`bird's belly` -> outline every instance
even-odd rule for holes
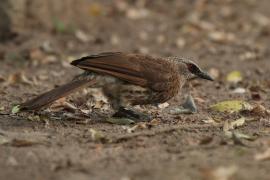
[[[125,106],[136,105],[151,104],[151,100],[150,98],[153,92],[149,89],[144,87],[139,86],[130,84],[122,84],[120,88],[120,94],[119,92],[120,101],[121,105]]]
[[[174,97],[179,92],[179,88],[170,88],[166,91],[154,91],[150,89],[134,85],[123,85],[121,89],[120,94],[121,104],[125,106],[130,105],[137,105],[154,104],[163,103]]]

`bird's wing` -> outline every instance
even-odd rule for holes
[[[115,53],[103,53],[95,55],[90,55],[74,61],[71,64],[84,70],[113,76],[128,82],[134,84],[144,87],[149,87],[159,91],[159,87],[154,86],[152,82],[166,82],[170,76],[171,65],[162,59],[155,58],[150,56],[135,54],[127,54],[119,52]]]

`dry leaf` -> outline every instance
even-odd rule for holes
[[[220,102],[211,106],[210,107],[211,110],[222,112],[230,112],[228,113],[238,112],[244,110],[250,110],[252,108],[250,104],[244,101],[238,100],[230,100],[226,101]]]
[[[114,34],[110,37],[110,41],[112,45],[116,45],[120,44],[120,40],[119,36],[118,36],[115,34]]]
[[[0,83],[7,81],[6,80],[1,74],[0,77]]]
[[[237,127],[243,126],[245,122],[245,118],[243,117],[241,118],[240,118],[236,120],[231,122],[227,121],[224,122],[223,131],[228,131],[236,128]]]
[[[251,60],[256,59],[260,56],[259,55],[257,52],[247,51],[248,52],[244,52],[244,53],[239,55],[239,59],[243,61],[247,60]]]
[[[238,168],[234,165],[226,167],[219,167],[215,169],[206,171],[207,172],[203,172],[204,179],[211,180],[230,180],[232,177],[238,170]]]
[[[250,111],[252,114],[262,116],[266,115],[270,115],[270,111],[265,108],[264,106],[257,104],[257,105],[253,107]]]
[[[246,93],[246,89],[242,88],[240,88],[240,87],[235,89],[231,92],[237,94],[241,94]]]
[[[78,31],[75,31],[75,37],[79,40],[84,43],[86,43],[92,40],[91,39],[89,36],[90,35],[87,35],[84,31],[80,30],[76,30]]]
[[[182,48],[186,45],[186,43],[185,39],[178,37],[180,38],[177,38],[175,43],[177,47],[181,49]]]
[[[30,49],[29,55],[31,60],[35,60],[39,61],[43,59],[45,55],[40,48],[36,48],[31,50]]]
[[[91,132],[91,137],[93,141],[98,142],[104,142],[108,140],[106,136],[101,132],[91,128],[89,130],[90,134]]]
[[[102,11],[104,11],[103,7],[99,4],[97,3],[93,3],[95,4],[91,4],[89,7],[89,14],[92,16],[96,17],[101,15],[105,12]]]
[[[12,74],[9,76],[7,81],[8,83],[9,84],[22,83],[30,85],[34,84],[33,83],[33,82],[27,78],[23,72],[18,72],[13,74]]]
[[[270,158],[270,148],[267,149],[267,150],[262,153],[260,153],[256,154],[254,158],[255,158],[255,160],[261,161],[265,160],[269,160]]]
[[[27,119],[31,121],[40,121],[41,120],[40,116],[36,115],[32,116],[28,116]]]
[[[242,75],[240,71],[233,71],[229,73],[226,78],[228,82],[235,83],[237,83],[243,80],[243,79]]]
[[[166,41],[166,39],[164,35],[158,35],[156,39],[157,43],[162,44]]]
[[[165,102],[165,103],[160,104],[159,103],[158,108],[163,109],[169,106],[169,103]]]
[[[129,19],[136,20],[140,19],[145,18],[149,15],[149,11],[146,9],[140,9],[130,8],[126,11],[126,15]]]
[[[220,31],[213,31],[209,33],[209,36],[210,40],[214,41],[212,42],[223,43],[232,42],[236,40],[236,38],[234,34],[230,33],[228,33]]]
[[[257,138],[254,136],[252,136],[238,132],[232,131],[224,131],[225,136],[236,141],[239,141],[241,139],[250,140],[248,141],[253,141]]]
[[[72,104],[68,102],[67,102],[65,97],[64,97],[60,99],[55,102],[50,106],[50,110],[54,112],[60,111],[64,109],[71,112],[75,112],[78,108],[76,107]]]
[[[10,142],[10,139],[9,139],[2,135],[0,135],[0,145],[4,145]]]
[[[8,143],[12,146],[19,147],[26,147],[35,145],[40,144],[40,143],[29,140],[21,139],[14,139]]]
[[[219,121],[217,121],[210,117],[209,117],[206,119],[202,120],[203,122],[207,124],[211,124],[218,125],[219,123]]]

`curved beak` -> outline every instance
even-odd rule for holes
[[[198,76],[200,78],[205,79],[210,81],[214,81],[214,79],[207,73],[202,71],[196,74],[196,76]]]

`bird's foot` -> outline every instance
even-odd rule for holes
[[[147,121],[149,121],[153,118],[150,115],[139,112],[136,112],[132,110],[121,107],[117,112],[113,114],[113,117],[120,118],[127,118],[132,120],[136,122]]]

